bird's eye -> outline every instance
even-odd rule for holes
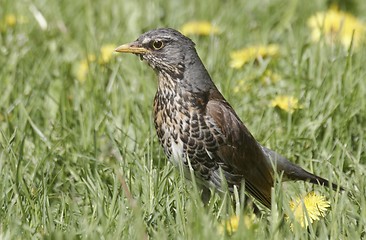
[[[152,47],[155,49],[153,50],[158,50],[162,48],[163,46],[163,42],[159,40],[155,40],[154,42],[153,40]]]

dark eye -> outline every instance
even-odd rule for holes
[[[155,49],[153,50],[158,50],[162,48],[164,44],[163,43],[163,42],[159,40],[155,40],[154,42],[153,40],[152,47]]]

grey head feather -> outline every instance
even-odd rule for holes
[[[151,43],[156,40],[163,41],[165,45],[162,49],[142,55],[142,59],[146,60],[150,66],[158,72],[161,71],[168,71],[172,69],[175,71],[181,71],[182,77],[181,79],[172,79],[175,80],[182,80],[178,82],[178,87],[180,87],[186,91],[197,93],[207,92],[216,88],[211,79],[205,67],[199,57],[196,51],[194,42],[190,39],[174,29],[168,28],[160,28],[146,32],[141,35],[136,41],[140,43],[144,48],[151,49]]]

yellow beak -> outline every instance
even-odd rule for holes
[[[124,44],[120,46],[115,49],[115,52],[128,53],[132,53],[139,54],[148,52],[148,50],[146,48],[139,46],[139,44],[135,42],[130,43]]]

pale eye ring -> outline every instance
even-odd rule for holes
[[[164,45],[162,41],[158,40],[154,40],[152,44],[152,48],[153,46],[154,50],[158,50],[162,48]]]

